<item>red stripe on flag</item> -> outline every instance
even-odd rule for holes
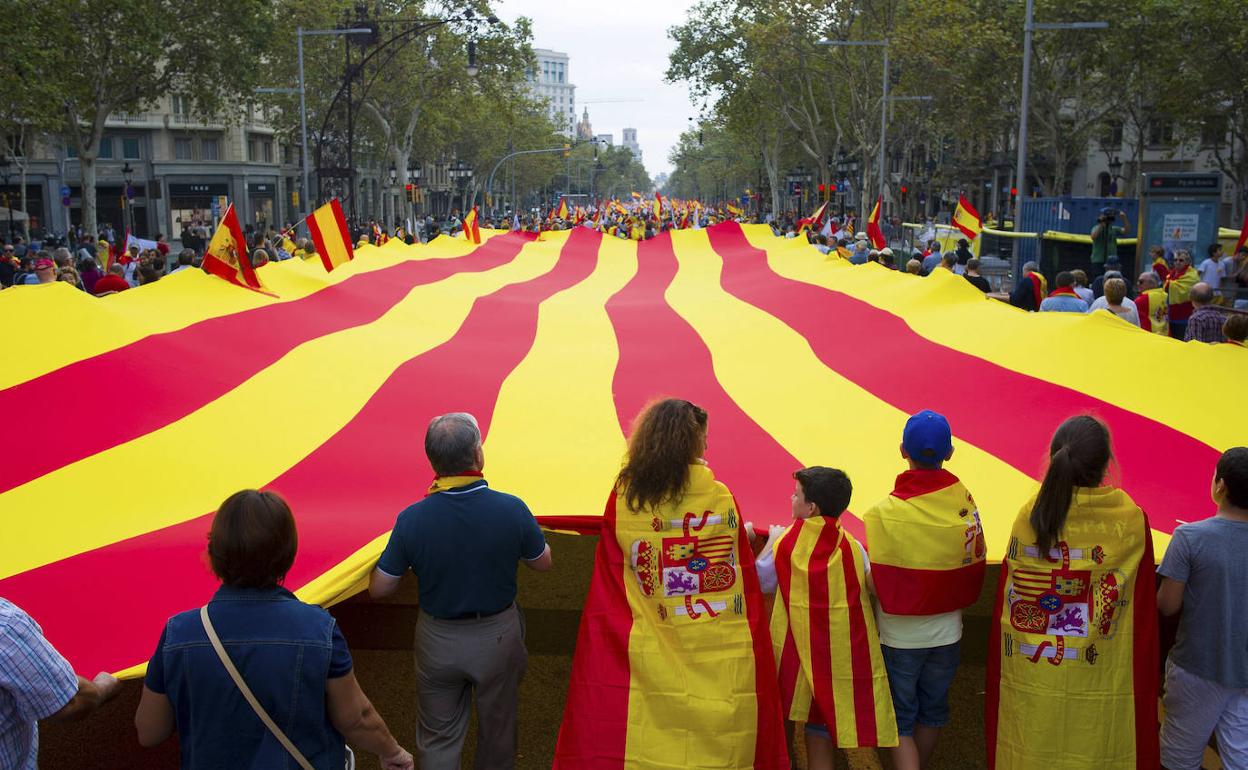
[[[888,613],[898,615],[930,615],[953,611],[968,606],[976,601],[981,591],[986,572],[986,562],[982,561],[949,570],[921,569],[896,566],[873,561],[872,570],[876,591],[881,607]]]
[[[834,521],[829,520],[823,524],[810,557],[807,571],[809,610],[811,677],[813,681],[812,719],[816,707],[835,741],[837,717],[831,662],[832,657],[830,595],[828,567],[842,534]]]
[[[792,630],[791,616],[787,626],[779,664],[779,680],[782,703],[782,713],[785,719],[789,719],[798,679],[801,675],[800,660]],[[780,543],[774,561],[776,569],[779,600],[783,602],[786,610],[791,606],[792,556],[799,534],[799,527],[795,527]]]
[[[1144,513],[1140,535],[1143,539],[1144,551],[1136,577],[1131,605],[1133,642],[1132,671],[1136,764],[1137,770],[1151,770],[1160,766],[1159,731],[1157,708],[1159,686],[1157,664],[1160,659],[1156,587],[1156,564],[1148,516]]]
[[[988,639],[988,655],[986,675],[985,710],[985,740],[987,764],[988,770],[996,770],[996,755],[995,750],[999,718],[1001,659],[1004,634],[1002,627],[1004,599],[1010,560],[1007,554],[1000,567],[998,584],[990,618],[990,631]]]
[[[336,198],[331,201],[332,211],[349,260],[354,259],[354,248],[351,241],[350,232],[339,200]]]
[[[668,396],[690,399],[710,413],[710,438],[706,458],[717,479],[726,484],[747,509],[760,512],[755,523],[788,523],[788,514],[776,511],[776,503],[786,501],[792,493],[792,473],[804,466],[737,405],[717,379],[711,354],[694,328],[665,302],[664,294],[679,268],[669,232],[638,244],[638,270],[629,283],[606,303],[607,311],[616,332],[620,355],[613,381],[613,394],[620,424],[626,434],[634,418],[651,399]],[[862,523],[854,517],[842,516],[848,530],[859,532]],[[715,436],[732,437],[719,443]]]
[[[533,234],[516,234],[495,238],[471,254],[460,258],[412,261],[354,276],[301,298],[205,320],[175,331],[148,336],[122,347],[71,364],[44,375],[0,391],[0,414],[7,414],[5,471],[0,476],[0,492],[15,488],[49,472],[164,427],[224,395],[304,342],[341,330],[373,322],[401,300],[415,286],[433,283],[459,272],[480,272],[500,266],[514,259]],[[32,410],[27,407],[49,393],[81,393],[98,391],[104,383],[109,393],[124,394],[127,401],[142,405],[141,409],[100,409],[84,421],[80,415],[66,410]],[[223,347],[232,351],[228,357],[213,354]]]
[[[726,291],[776,317],[805,338],[824,365],[909,415],[929,407],[947,416],[955,435],[1038,480],[1043,477],[1051,431],[1071,414],[1091,413],[1108,423],[1113,435],[1124,488],[1140,506],[1158,518],[1152,526],[1169,534],[1177,524],[1177,518],[1208,505],[1207,473],[1221,453],[1194,438],[1164,424],[1067,387],[1023,374],[921,337],[902,318],[847,294],[784,278],[771,271],[764,252],[752,247],[737,224],[725,223],[708,230],[711,245],[724,260],[722,284]],[[872,329],[872,345],[862,345],[858,338],[842,333],[845,328]],[[1156,473],[1155,447],[1167,447],[1168,473]],[[941,372],[918,389],[912,387],[915,371]],[[828,325],[827,318],[838,318],[837,325]]]
[[[335,266],[331,259],[324,235],[321,230],[314,211],[305,220],[307,226],[309,230],[309,234],[318,255],[326,271],[328,272],[333,270]]]
[[[859,747],[879,746],[875,708],[875,678],[870,656],[871,647],[878,644],[878,640],[871,639],[868,633],[862,589],[855,566],[853,548],[847,539],[842,539],[840,543],[849,619],[851,663],[858,744]]]
[[[606,505],[595,555],[595,565],[581,618],[578,639],[593,639],[595,654],[574,656],[563,717],[557,740],[553,769],[617,770],[625,765],[630,687],[629,642],[633,620],[624,582],[625,561],[616,536],[616,494],[612,491]]]
[[[539,303],[586,278],[595,268],[598,240],[589,232],[572,234],[551,272],[478,299],[457,333],[449,341],[401,365],[347,425],[289,470],[263,487],[279,492],[289,501],[299,526],[299,553],[285,583],[293,589],[304,585],[391,528],[399,511],[424,493],[421,485],[412,481],[433,476],[419,442],[431,416],[452,411],[471,411],[486,436],[501,383],[528,353],[536,336]],[[211,513],[172,526],[74,556],[0,581],[0,595],[23,607],[40,622],[48,639],[81,671],[119,670],[144,661],[168,616],[205,602],[217,584],[204,565],[205,538]],[[126,623],[116,623],[117,601],[127,601]],[[134,567],[136,555],[143,559],[142,569]]]

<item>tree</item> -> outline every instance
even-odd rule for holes
[[[17,106],[39,98],[53,103],[59,112],[59,135],[77,151],[82,177],[82,228],[94,237],[96,233],[96,162],[107,116],[119,112],[138,111],[171,94],[182,95],[198,114],[237,117],[239,100],[252,94],[272,22],[269,4],[261,0],[16,0],[4,14],[22,20],[21,34],[6,37],[6,43],[25,39],[50,49],[56,66],[41,67],[36,78],[17,78],[18,90],[7,95]]]

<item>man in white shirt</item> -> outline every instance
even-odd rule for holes
[[[1222,253],[1221,243],[1215,242],[1208,247],[1208,257],[1200,263],[1197,269],[1201,277],[1201,281],[1213,287],[1219,286],[1225,273],[1225,266]]]

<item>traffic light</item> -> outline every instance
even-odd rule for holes
[[[562,156],[566,159],[570,157],[571,151],[571,146],[568,142],[563,145],[563,151]]]
[[[900,188],[900,193],[902,201],[904,202],[907,200],[908,192],[908,187],[903,184]]]
[[[415,185],[411,183],[407,183],[405,186],[405,189],[407,197],[410,202],[415,202],[416,198],[415,191]]]
[[[1011,198],[1016,198],[1018,193],[1018,191],[1016,187],[1011,187],[1010,190],[1010,194]]]
[[[799,197],[803,195],[803,188],[801,182],[795,182],[793,185],[793,194],[795,197]]]
[[[827,185],[829,193],[836,193],[838,189],[838,185],[835,183],[831,183]]]

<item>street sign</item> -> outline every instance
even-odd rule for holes
[[[61,186],[59,193],[62,198],[68,198],[71,193],[69,186]]]
[[[300,194],[298,190],[292,190],[291,195],[291,205],[298,208],[300,201]]]
[[[223,212],[228,209],[229,204],[228,201],[228,197],[224,195],[217,196],[217,206],[218,212]]]
[[[68,207],[71,205],[71,200],[68,195],[64,195],[61,200],[63,206]]]
[[[213,217],[217,217],[220,216],[220,211],[219,204],[217,199],[213,199],[210,204],[211,212]]]

